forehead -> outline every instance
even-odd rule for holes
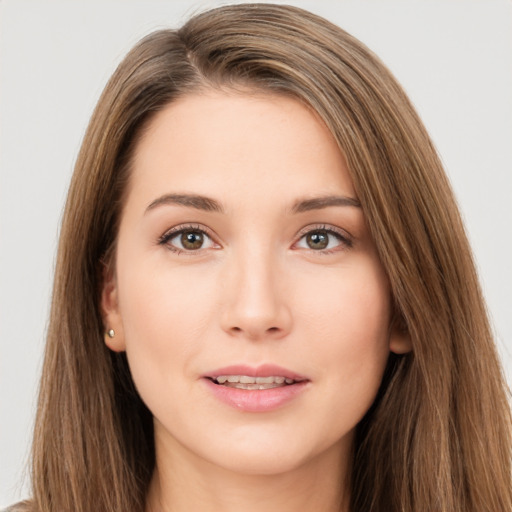
[[[342,193],[355,196],[344,158],[333,137],[316,113],[295,99],[274,94],[208,91],[185,96],[167,106],[154,117],[135,148],[130,187],[148,195],[172,191],[201,193],[209,196],[221,194],[236,199],[256,197],[262,192],[265,197],[272,194],[284,198],[298,195]]]

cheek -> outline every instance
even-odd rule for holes
[[[212,298],[215,288],[215,276],[207,266],[196,265],[193,269],[173,263],[164,251],[156,251],[151,257],[143,254],[137,259],[137,255],[120,261],[118,269],[120,286],[120,307],[124,325],[127,329],[127,335],[135,331],[144,338],[151,334],[155,340],[172,334],[183,325],[192,337],[195,331],[200,330],[205,319],[205,315],[210,316],[209,312],[213,304]]]
[[[321,275],[306,276],[302,278],[302,293],[298,293],[302,312],[299,316],[298,321],[304,320],[303,328],[313,326],[319,338],[332,340],[333,348],[337,347],[341,349],[345,347],[355,351],[385,345],[388,335],[390,315],[390,299],[388,282],[383,269],[374,258],[359,259],[358,264],[348,265],[325,272]]]
[[[334,279],[326,279],[323,283],[323,292],[309,295],[303,302],[303,309],[309,313],[303,315],[304,321],[302,328],[309,332],[308,340],[313,339],[316,348],[313,352],[307,346],[303,346],[303,352],[300,357],[308,358],[315,366],[319,376],[325,384],[325,392],[318,404],[318,412],[329,409],[329,403],[342,422],[348,418],[355,424],[361,419],[373,402],[380,385],[389,354],[389,324],[390,312],[389,289],[384,273],[377,264],[372,264],[359,267],[347,268]]]
[[[214,314],[215,302],[212,291],[216,284],[206,279],[207,272],[196,272],[195,276],[167,265],[158,265],[153,261],[151,265],[119,264],[120,283],[120,308],[123,324],[127,355],[134,380],[142,395],[143,388],[151,386],[175,386],[173,379],[179,372],[191,376],[190,364],[201,350],[201,342],[205,337],[209,320]]]

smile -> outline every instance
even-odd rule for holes
[[[253,390],[263,390],[287,386],[301,381],[282,376],[255,377],[244,375],[221,375],[211,380],[216,383],[216,384],[238,389]]]
[[[266,364],[256,367],[244,365],[236,365],[222,368],[203,376],[203,381],[212,395],[218,400],[240,411],[255,413],[269,412],[281,408],[299,398],[311,385],[311,379],[279,366]]]

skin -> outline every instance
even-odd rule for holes
[[[132,174],[120,224],[115,267],[106,277],[102,298],[105,326],[116,330],[114,338],[106,338],[111,350],[126,351],[133,378],[140,394],[154,416],[157,465],[148,497],[148,510],[186,511],[319,510],[348,510],[347,482],[354,429],[375,398],[390,350],[401,354],[410,349],[408,340],[390,328],[390,289],[359,205],[332,205],[296,212],[292,206],[306,199],[329,196],[357,198],[343,157],[329,131],[313,112],[294,99],[259,93],[208,91],[185,96],[158,113],[136,147]],[[244,412],[217,399],[205,383],[204,374],[235,363],[256,366],[265,363],[277,364],[307,377],[307,385],[294,399],[273,411]],[[214,199],[224,211],[209,211],[160,199],[167,194],[195,194]],[[206,232],[198,248],[183,249],[181,233],[169,235],[169,230],[184,228]],[[329,244],[324,250],[313,244],[320,237]]]

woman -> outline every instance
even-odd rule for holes
[[[33,451],[33,501],[25,505],[31,510],[229,510],[233,509],[379,511],[510,511],[510,416],[504,386],[470,252],[453,196],[430,140],[406,97],[387,69],[362,44],[329,22],[296,8],[257,4],[219,8],[195,17],[177,31],[160,31],[142,40],[123,61],[105,89],[91,121],[76,166],[64,215]]]

